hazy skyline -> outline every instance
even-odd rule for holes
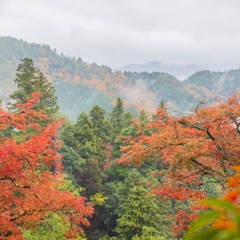
[[[210,64],[238,64],[240,57],[240,0],[234,0],[137,0],[90,0],[86,1],[62,0],[0,0],[0,35],[16,37],[31,42],[48,44],[64,54],[79,57],[86,61],[113,66],[120,66],[130,63],[142,63],[155,60],[167,63],[209,65]]]

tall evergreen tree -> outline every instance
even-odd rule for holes
[[[114,166],[113,172],[109,174],[115,174],[115,179],[112,179],[113,181],[107,183],[106,187],[108,199],[105,204],[105,214],[102,214],[102,218],[101,220],[105,222],[109,238],[102,238],[102,240],[112,239],[125,240],[125,239],[130,240],[149,240],[162,239],[161,236],[165,236],[170,240],[171,239],[171,232],[169,228],[171,221],[164,216],[163,213],[168,205],[159,202],[155,195],[149,193],[153,183],[151,176],[145,176],[136,168],[127,168],[120,166]],[[143,237],[147,235],[147,238]]]
[[[59,108],[57,104],[57,99],[55,95],[55,90],[52,83],[47,80],[43,73],[34,66],[32,59],[28,58],[23,58],[17,68],[16,79],[14,80],[17,88],[17,90],[13,92],[10,96],[14,103],[10,103],[10,108],[14,108],[18,104],[26,102],[31,96],[31,92],[41,92],[41,98],[38,104],[33,108],[36,110],[44,109],[46,114],[47,115],[51,115],[57,112]]]
[[[105,115],[106,113],[104,109],[97,105],[91,109],[91,110],[89,114],[90,119],[92,122],[93,129],[96,136],[106,142],[107,141],[109,140],[110,136],[110,129],[109,122],[105,117]]]
[[[130,189],[125,199],[120,199],[119,210],[118,209],[119,214],[119,218],[117,220],[117,225],[115,230],[119,235],[118,239],[131,239],[135,238],[140,237],[147,231],[150,235],[147,237],[154,236],[158,237],[161,236],[161,231],[166,231],[166,226],[163,226],[168,223],[167,219],[160,214],[160,210],[159,206],[158,201],[154,196],[149,194],[149,190],[142,185],[137,184]]]
[[[132,118],[131,114],[129,112],[125,112],[122,99],[121,98],[117,98],[116,104],[113,109],[110,117],[110,121],[112,125],[113,136],[114,138],[117,136],[121,135],[121,131],[125,128],[129,126],[130,126]]]
[[[64,142],[64,149],[67,154],[63,159],[64,164],[67,164],[66,169],[70,171],[67,172],[73,175],[74,182],[80,185],[86,189],[85,194],[88,196],[101,191],[104,177],[104,164],[105,154],[103,134],[101,133],[102,129],[99,129],[98,126],[100,127],[105,121],[102,109],[94,107],[91,111],[91,116],[85,113],[81,113],[75,125],[65,128],[62,134],[62,138]],[[70,155],[74,152],[77,154]]]

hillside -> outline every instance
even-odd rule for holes
[[[6,99],[8,94],[14,89],[13,79],[15,78],[15,70],[21,58],[28,57],[33,59],[35,64],[50,80],[54,82],[61,110],[71,118],[75,118],[79,112],[88,110],[92,105],[97,104],[108,109],[111,108],[111,102],[114,98],[109,95],[103,81],[106,82],[115,78],[116,74],[112,72],[110,68],[84,62],[79,58],[75,59],[58,54],[55,49],[51,49],[48,45],[43,45],[32,43],[28,43],[24,41],[9,37],[0,37],[0,84],[1,82],[0,96],[2,99]],[[74,108],[76,112],[73,111]]]
[[[88,111],[93,105],[98,104],[103,107],[108,111],[112,108],[113,101],[118,97],[122,97],[126,105],[132,111],[144,109],[151,113],[162,100],[167,102],[170,111],[180,113],[189,111],[193,107],[197,105],[200,101],[212,102],[216,100],[216,97],[227,97],[235,90],[239,89],[240,83],[240,70],[234,70],[223,72],[200,71],[192,75],[184,81],[180,81],[174,76],[167,73],[163,73],[155,72],[151,73],[143,72],[124,72],[112,71],[108,66],[100,66],[94,63],[88,63],[79,58],[68,57],[45,45],[30,43],[10,37],[0,37],[0,81],[1,85],[0,94],[1,99],[6,100],[9,93],[14,89],[15,70],[21,58],[28,57],[33,59],[37,67],[54,83],[61,111],[71,119],[76,119],[77,115],[82,111]]]
[[[186,80],[183,83],[184,86],[187,86],[194,85],[198,87],[202,87],[215,92],[215,94],[217,94],[221,96],[226,97],[230,95],[235,91],[240,89],[240,69],[236,69],[238,70],[233,70],[222,72],[201,71],[191,76]]]

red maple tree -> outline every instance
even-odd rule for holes
[[[140,129],[136,137],[129,137],[125,138],[125,145],[121,149],[123,153],[118,162],[124,164],[131,164],[140,165],[146,161],[161,161],[164,166],[163,170],[153,173],[162,175],[164,182],[152,191],[161,196],[181,201],[192,200],[198,200],[206,197],[205,193],[199,189],[198,185],[202,184],[203,176],[207,175],[213,178],[224,187],[225,182],[232,173],[231,166],[235,165],[239,165],[240,153],[240,108],[239,97],[235,96],[228,99],[225,103],[221,103],[208,107],[195,109],[193,114],[182,117],[175,117],[168,113],[163,109],[158,109],[157,114],[157,119],[147,125],[147,133]],[[178,234],[184,229],[188,223],[192,221],[194,214],[192,211],[183,214],[183,211],[179,211],[176,216],[177,226],[176,230]]]
[[[93,214],[93,209],[91,205],[87,204],[85,198],[75,196],[73,193],[60,189],[64,182],[64,177],[61,170],[60,155],[56,152],[60,145],[56,140],[58,128],[61,126],[62,122],[51,119],[44,115],[43,111],[37,112],[31,108],[39,101],[40,93],[33,93],[31,99],[26,103],[17,106],[19,112],[15,113],[11,113],[1,109],[0,112],[0,239],[5,240],[22,240],[22,232],[24,228],[34,226],[34,224],[40,222],[51,213],[56,212],[69,219],[71,226],[69,237],[75,235],[80,229],[78,224],[89,225],[87,218]],[[38,123],[41,119],[48,123],[43,126]]]

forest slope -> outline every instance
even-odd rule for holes
[[[0,84],[1,82],[0,95],[1,100],[7,99],[8,95],[15,87],[13,82],[17,65],[23,57],[27,57],[32,58],[39,69],[54,83],[61,111],[69,117],[75,119],[79,112],[89,110],[93,105],[98,104],[103,107],[108,111],[112,109],[113,102],[116,97],[122,97],[128,108],[133,112],[140,109],[145,109],[150,112],[154,110],[160,101],[167,101],[169,109],[173,112],[186,112],[197,105],[200,101],[213,102],[219,97],[224,98],[229,96],[235,90],[239,89],[240,84],[240,70],[234,70],[223,72],[200,71],[194,74],[184,81],[180,81],[173,76],[167,73],[160,73],[156,72],[150,73],[144,72],[140,73],[134,72],[126,72],[112,71],[110,67],[85,62],[80,58],[74,58],[59,54],[55,49],[51,49],[48,45],[43,45],[34,43],[30,43],[10,37],[0,37]]]

